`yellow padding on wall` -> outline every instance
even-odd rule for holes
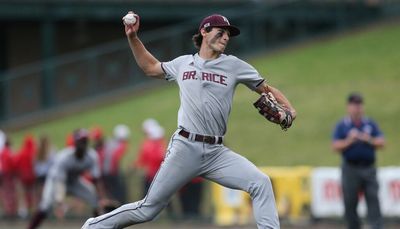
[[[261,167],[260,169],[270,177],[273,185],[278,211],[279,215],[281,219],[298,220],[304,218],[309,217],[310,213],[310,202],[311,198],[310,187],[310,176],[312,168],[305,166],[299,166],[295,167]],[[248,194],[241,191],[229,189],[214,183],[212,185],[212,196],[215,209],[214,219],[216,224],[221,225],[239,225],[248,224],[252,222],[254,218],[252,214],[251,200]]]

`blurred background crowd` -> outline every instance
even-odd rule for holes
[[[109,139],[100,126],[90,127],[90,147],[96,150],[98,157],[98,165],[101,171],[101,181],[104,187],[105,197],[109,200],[114,201],[119,205],[132,201],[128,194],[131,188],[141,189],[139,197],[143,199],[164,158],[167,145],[164,133],[164,128],[154,119],[150,118],[143,121],[142,128],[144,139],[138,147],[137,158],[130,162],[127,172],[121,168],[125,155],[130,153],[128,148],[131,131],[127,125],[119,124],[114,127]],[[6,133],[0,130],[0,194],[1,198],[0,211],[1,217],[6,220],[27,219],[37,210],[41,197],[46,176],[57,157],[57,152],[67,147],[74,147],[74,142],[72,131],[65,134],[65,145],[56,146],[48,135],[35,136],[28,133],[23,140],[22,145],[18,146],[14,145]],[[170,219],[187,218],[194,219],[200,217],[200,204],[202,197],[202,178],[196,178],[181,189],[177,198],[180,200],[174,210],[172,203],[168,208],[167,212]],[[87,205],[75,197],[71,197],[62,205],[62,209],[54,209],[55,216],[60,219],[69,216],[87,215]],[[132,176],[138,176],[141,181],[138,186],[132,187],[126,186]],[[81,175],[91,182],[90,172]]]

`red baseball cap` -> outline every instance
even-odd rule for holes
[[[92,138],[94,140],[98,140],[102,138],[103,138],[103,130],[99,127],[95,127],[91,129],[90,134],[90,138]]]
[[[236,36],[240,34],[240,30],[236,27],[231,25],[227,18],[226,17],[219,14],[214,14],[204,18],[200,24],[199,29],[199,33],[202,28],[213,27],[217,27],[226,28],[230,33],[230,35],[231,37]]]

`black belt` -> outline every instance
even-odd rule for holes
[[[194,140],[200,142],[204,142],[210,144],[221,144],[223,141],[223,137],[207,136],[196,134],[195,135]],[[179,135],[180,135],[186,138],[190,138],[189,137],[191,133],[186,131],[182,129],[182,130],[179,131]]]
[[[346,163],[352,166],[363,167],[368,167],[374,164],[374,161],[361,161],[363,160],[359,161],[351,160],[346,160]]]

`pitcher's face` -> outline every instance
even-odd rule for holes
[[[207,46],[212,50],[216,52],[223,53],[229,41],[230,37],[229,31],[227,29],[215,27],[209,32],[204,34],[203,40],[204,39]]]

